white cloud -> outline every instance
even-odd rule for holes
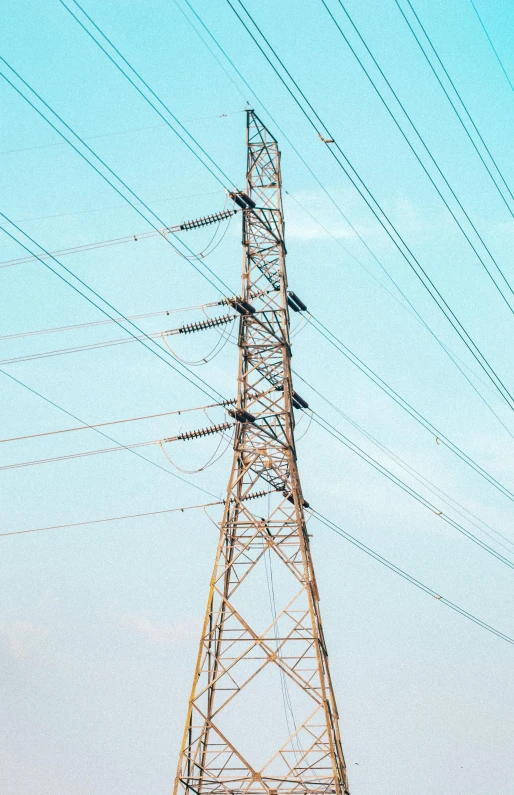
[[[124,617],[124,625],[129,629],[155,643],[179,643],[188,638],[197,634],[197,621],[182,620],[175,623],[170,623],[154,621],[146,616],[132,615],[129,614]]]
[[[6,639],[10,652],[15,659],[25,659],[30,655],[39,642],[48,637],[48,630],[46,627],[34,625],[22,622],[13,622],[9,624],[0,624],[0,635]]]

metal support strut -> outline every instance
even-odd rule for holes
[[[242,211],[244,252],[241,297],[230,302],[239,313],[239,362],[237,406],[227,412],[236,420],[233,460],[191,694],[175,784],[175,795],[328,795],[348,795],[347,777],[319,607],[319,599],[304,514],[309,505],[303,498],[296,458],[293,410],[308,407],[292,386],[289,309],[302,312],[307,306],[293,293],[288,293],[281,191],[280,155],[276,141],[252,110],[247,111],[247,175],[245,191],[231,195]]]

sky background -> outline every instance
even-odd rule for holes
[[[137,795],[171,792],[222,509],[217,507],[0,538],[0,703],[2,792],[6,795]],[[194,7],[265,105],[257,101],[220,54],[224,71],[183,14],[186,3],[85,0],[87,11],[236,185],[245,184],[245,106],[248,100],[280,141],[290,287],[339,338],[436,426],[511,490],[513,482],[514,420],[456,335],[289,97],[224,0],[195,0]],[[418,591],[313,520],[309,525],[352,795],[506,795],[513,779],[513,648]],[[250,10],[336,138],[470,334],[509,387],[514,385],[512,317],[318,0],[247,1]],[[4,0],[1,55],[168,225],[218,211],[228,203],[225,191],[120,74],[57,0]],[[4,336],[100,320],[103,315],[38,262],[11,264],[28,253],[4,234],[0,237],[0,368],[89,424],[202,406],[213,401],[137,343],[23,362],[3,363],[15,357],[123,337],[114,324],[4,340]],[[298,454],[304,494],[313,507],[433,589],[507,634],[513,635],[512,570],[464,538],[303,417],[298,425]],[[4,80],[0,80],[0,210],[50,251],[149,231],[146,222],[70,148]],[[222,498],[230,468],[230,448],[201,474],[181,474],[156,446],[139,449],[158,468],[126,451],[0,471],[2,533],[194,505]],[[293,367],[305,379],[370,434],[488,525],[476,527],[449,508],[448,514],[514,561],[513,505],[411,419],[311,328],[294,318]],[[514,224],[392,0],[347,1],[348,10],[469,214],[512,283]],[[154,237],[62,257],[63,263],[126,316],[168,310],[171,314],[138,321],[148,334],[205,318],[201,310],[173,311],[219,300],[222,295],[162,240]],[[417,11],[509,185],[514,185],[514,97],[468,1],[415,0]],[[2,373],[1,439],[77,426],[77,422]],[[90,429],[62,435],[0,444],[1,466],[113,446]],[[150,441],[223,421],[220,408],[106,428],[122,444]],[[514,7],[507,1],[478,0],[477,6],[506,67],[513,76]],[[297,379],[296,388],[329,421],[443,509],[439,501]],[[205,262],[237,293],[241,264],[239,216]],[[233,336],[210,363],[192,369],[227,398],[236,394],[237,351]],[[168,444],[171,461],[183,470],[198,470],[212,457],[219,439]],[[175,353],[186,361],[202,360],[220,340],[218,331],[168,339]],[[412,312],[384,272],[385,268],[504,423],[500,423]],[[277,128],[278,122],[380,261],[380,267],[328,199]],[[181,235],[195,254],[208,248],[215,227]],[[353,44],[357,38],[334,0],[329,4]]]

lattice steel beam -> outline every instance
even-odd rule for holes
[[[302,494],[295,449],[293,405],[299,408],[305,401],[295,395],[292,384],[290,330],[281,188],[280,155],[277,142],[252,110],[247,112],[247,176],[245,193],[232,196],[243,211],[243,264],[239,335],[238,405],[230,412],[236,420],[234,455],[191,695],[175,785],[175,795],[190,792],[205,795],[348,795],[348,784],[318,602],[318,594],[304,514],[307,505]]]

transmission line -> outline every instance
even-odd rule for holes
[[[13,333],[0,336],[0,341],[43,335],[51,333],[72,331],[113,323],[109,318],[104,320],[87,322],[75,324],[31,331]],[[186,307],[170,309],[134,315],[127,315],[128,320],[144,319],[162,316],[168,316],[172,314],[215,307],[225,303],[216,301],[208,303]],[[114,320],[123,321],[124,317],[119,317]],[[33,257],[35,261],[38,261],[37,257]]]
[[[104,248],[122,244],[131,243],[159,236],[164,236],[172,232],[173,228],[166,227],[157,231],[148,231],[141,233],[132,234],[127,236],[75,246],[53,251],[52,253],[58,256],[62,256],[94,250],[100,248]],[[0,268],[10,267],[35,261],[34,258],[24,257],[0,262]],[[176,226],[174,231],[179,231],[179,226]]]
[[[398,231],[357,172],[327,127],[304,94],[271,45],[240,0],[236,0],[240,5],[292,82],[326,133],[328,143],[333,142],[334,146],[328,145],[329,151],[359,193],[400,253],[478,363],[510,408],[514,410],[514,398],[452,310]],[[226,1],[279,78],[307,120],[319,136],[318,127],[251,31],[233,5],[231,0]],[[338,150],[344,161],[343,163],[335,153],[334,147]]]
[[[140,332],[143,338],[137,337],[131,330],[126,328],[103,308],[45,261],[40,259],[42,264],[112,321],[175,371],[192,384],[196,386],[211,399],[214,397],[201,386],[192,380],[172,363],[170,353],[159,345],[138,326],[131,321],[71,271],[19,227],[4,214],[0,211],[0,216],[4,218],[30,241],[37,246],[61,267],[96,296],[125,321],[129,323],[133,328]],[[13,235],[4,227],[0,227],[10,238],[35,257],[39,256]],[[180,364],[183,368],[210,390],[212,389],[202,378],[193,373],[186,365]],[[144,340],[146,339],[155,344],[156,348],[150,347]],[[214,390],[219,398],[224,399],[223,395]],[[166,353],[169,358],[164,358],[159,351]]]
[[[160,418],[165,416],[180,415],[187,413],[218,407],[235,403],[235,400],[231,400],[224,403],[215,403],[202,406],[170,411],[124,419],[86,425],[43,432],[2,439],[0,439],[0,443],[5,443],[56,435],[60,434],[92,429],[109,426],[150,419]]]
[[[443,512],[385,467],[315,411],[313,411],[313,421],[321,427],[334,438],[383,475],[402,490],[449,525],[508,567],[514,570],[514,563],[490,546]]]
[[[499,293],[512,313],[514,313],[513,308],[462,225],[420,157],[395,115],[359,56],[328,6],[325,0],[321,0],[322,3],[337,29],[349,48],[404,139],[446,207]],[[514,291],[507,278],[449,182],[402,102],[374,56],[342,1],[337,1],[379,72],[411,126],[420,142],[475,233],[510,291],[514,296]]]
[[[423,591],[448,607],[487,631],[493,634],[509,643],[514,645],[514,638],[511,637],[501,632],[447,599],[431,588],[412,576],[348,533],[329,519],[321,514],[317,510],[312,509],[313,516],[324,525],[392,571],[419,589]]]
[[[504,75],[512,91],[514,92],[514,86],[508,74],[496,48],[489,34],[481,16],[478,11],[475,3],[471,0],[470,2],[489,43]]]
[[[160,515],[176,512],[183,512],[189,510],[204,508],[222,504],[222,500],[199,505],[179,507],[179,508],[168,509],[117,516],[64,524],[4,532],[0,532],[0,537],[34,533],[39,532],[87,526],[90,525],[137,518]]]
[[[475,385],[471,385],[473,386],[473,389],[474,387],[476,392],[477,391],[475,387],[474,386]],[[479,392],[478,394],[480,394]],[[188,5],[189,5],[189,4],[188,3]],[[212,283],[211,282],[211,284],[212,284]],[[225,286],[226,286],[226,285],[225,284]],[[476,357],[475,356],[475,358],[476,358]],[[458,366],[458,365],[457,364],[457,366]],[[460,369],[460,368],[459,367],[459,369]],[[466,376],[465,375],[465,377],[466,377]],[[468,380],[469,380],[469,379],[468,378]],[[471,383],[471,382],[470,381],[470,383]]]
[[[475,519],[490,530],[494,534],[514,546],[514,541],[495,529],[440,488],[401,458],[343,411],[310,383],[296,373],[297,377],[310,389],[351,425],[396,463],[405,471],[437,497],[442,499],[445,504],[453,508],[460,516],[468,521],[475,527],[508,551],[513,551],[496,539],[472,519]]]
[[[58,264],[62,265],[62,263],[58,263]],[[14,237],[13,239],[15,239]],[[29,250],[28,248],[27,250]],[[64,267],[63,265],[62,267]],[[68,281],[67,283],[69,283]],[[89,298],[88,300],[90,300]],[[10,81],[9,80],[9,82],[10,82]],[[88,162],[89,162],[89,161],[88,160]],[[20,231],[21,231],[21,230],[20,229]],[[11,237],[12,237],[12,236],[11,235]],[[29,237],[29,239],[30,239],[30,238]],[[19,242],[19,241],[18,240],[18,242]],[[48,252],[47,251],[47,253],[48,253]],[[52,270],[53,270],[53,269],[52,268]],[[86,286],[87,286],[87,285],[86,284]],[[89,288],[88,287],[88,289],[89,289]],[[81,292],[81,294],[82,294],[82,293]],[[84,297],[85,297],[85,296],[84,295]],[[103,299],[102,298],[102,300],[103,300]],[[102,311],[103,311],[103,310],[102,309]],[[112,319],[112,318],[111,317],[111,319]],[[132,323],[132,325],[133,325],[133,324]],[[188,380],[189,380],[189,379],[188,378]]]
[[[505,428],[507,428],[457,362],[457,357],[451,353],[432,329],[426,322],[370,247],[357,229],[345,214],[342,209],[280,125],[246,79],[212,32],[199,15],[188,0],[184,0],[189,9],[251,93],[264,110],[288,143],[297,156],[332,204],[350,227],[377,264],[405,301],[418,320],[433,338],[459,371],[473,390]],[[207,46],[199,32],[175,0],[175,4],[188,21],[203,43]],[[362,267],[367,270],[363,264],[357,260]]]
[[[205,269],[223,286],[223,290],[231,293],[229,286],[179,238],[174,232],[170,232],[171,236],[181,244],[198,264],[187,257],[180,249],[176,248],[168,237],[168,233],[162,232],[163,228],[167,229],[165,222],[110,168],[104,160],[97,155],[94,151],[51,107],[13,68],[1,55],[0,59],[13,73],[59,121],[96,159],[134,198],[140,204],[159,222],[160,226],[156,226],[154,222],[150,219],[79,149],[4,73],[0,71],[0,75],[38,114],[65,141],[70,145],[79,156],[93,168],[95,172],[115,190],[135,211],[140,216],[172,247],[175,252],[187,262],[214,287],[217,292],[220,288],[199,268],[199,264]]]
[[[217,495],[186,479],[169,469],[146,457],[136,450],[130,449],[114,438],[98,428],[90,425],[85,421],[65,408],[14,376],[4,370],[0,369],[0,373],[31,393],[78,422],[119,446],[121,448],[126,449],[131,453],[139,458],[171,476],[216,499]]]
[[[45,266],[50,268],[52,271],[53,272],[65,281],[67,281],[65,282],[74,288],[72,289],[78,290],[76,291],[81,293],[80,294],[92,303],[103,312],[112,320],[115,320],[111,316],[95,303],[91,301],[88,297],[76,288],[69,282],[65,279],[52,268],[48,264],[43,262],[44,265],[45,263]],[[131,336],[134,336],[129,330],[125,329],[124,330],[128,332],[127,333],[131,334]],[[22,246],[28,251],[31,251],[26,246]],[[69,269],[65,268],[65,270],[66,270],[74,275]],[[145,344],[145,347],[148,347],[141,339],[140,341],[144,344]],[[125,328],[120,324],[118,322],[118,325],[120,325],[121,328]],[[181,372],[179,371],[171,365],[177,372]],[[56,260],[57,263],[61,265],[63,264],[60,263]],[[207,382],[203,382],[203,379],[199,379],[204,383],[206,383]],[[187,378],[188,377],[183,374],[182,375]],[[153,351],[154,350],[149,348],[150,351],[151,349],[153,353]],[[201,389],[205,392],[206,391],[199,387]],[[115,311],[116,311],[114,307],[112,307]],[[49,252],[45,252],[48,254],[49,254]],[[169,364],[171,363],[167,362],[165,362]],[[163,358],[161,357],[159,356],[159,358]],[[220,397],[224,397],[222,396],[220,395]],[[9,236],[13,237],[12,235]],[[55,259],[54,257],[51,258]],[[107,304],[110,306],[112,305]],[[208,395],[211,397],[213,396]],[[33,240],[30,238],[29,238],[29,239]],[[44,248],[43,251],[45,251]],[[159,346],[158,346],[159,348],[161,347]],[[195,384],[195,385],[199,386],[196,384]],[[18,228],[20,227],[15,227]],[[6,233],[9,234],[11,233]],[[136,324],[131,324],[134,325]],[[189,380],[191,379],[186,379]],[[207,383],[206,385],[208,386]],[[8,218],[7,220],[9,220]],[[14,237],[13,239],[15,239]],[[35,242],[34,240],[33,242]],[[23,245],[22,243],[21,245]],[[31,253],[33,253],[32,251]],[[35,256],[37,256],[36,254]],[[65,266],[61,266],[63,267]],[[88,289],[90,289],[89,287]],[[104,300],[103,298],[102,300]],[[138,328],[137,326],[136,328]],[[139,328],[138,330],[140,330]],[[188,369],[187,367],[186,369]],[[207,392],[206,394],[208,394]],[[87,288],[87,285],[86,286]]]
[[[128,61],[119,50],[81,6],[76,0],[71,0],[74,4],[83,14],[133,73],[186,134],[222,175],[225,181],[237,189],[235,184],[178,119],[133,66]],[[67,5],[63,0],[59,0],[60,3],[76,21],[97,46],[101,49],[113,64],[125,77],[142,97],[155,111],[163,121],[180,139],[194,155],[210,172],[223,188],[227,184],[218,176],[176,129],[139,87]]]
[[[75,346],[19,356],[6,359],[0,360],[0,366],[55,357],[56,356],[65,355],[117,346],[126,344],[145,339],[155,340],[160,338],[166,343],[166,337],[187,333],[188,326],[182,326],[176,329],[170,329],[149,333],[139,336],[119,338],[114,340],[110,340],[84,344],[79,346]],[[239,316],[227,314],[223,316],[205,321],[205,328],[213,328],[233,322]],[[184,361],[177,356],[173,357],[185,366]],[[193,326],[201,324],[188,324]],[[194,331],[198,329],[191,329]]]
[[[104,311],[106,310],[101,309],[96,303],[92,302],[98,308],[102,311],[112,320],[114,320],[115,319],[111,317]],[[60,278],[64,278],[54,270],[55,269],[50,268],[57,276],[58,274]],[[87,300],[91,300],[80,291],[76,290],[84,297],[86,297]],[[65,279],[63,280],[71,286],[73,286],[72,284]],[[46,263],[42,263],[46,265],[44,266],[51,267]],[[26,247],[27,246],[23,246],[27,249],[26,250],[30,251],[31,250]],[[132,332],[127,332],[130,333],[132,337],[133,336],[135,336],[131,334],[131,333]],[[66,268],[65,268],[65,270],[70,270]],[[45,252],[48,254],[49,254],[49,252]],[[59,263],[57,263],[61,265],[63,264]],[[78,289],[74,287],[72,287],[75,289]],[[129,331],[125,329],[123,329],[126,331]],[[147,346],[145,345],[145,347],[149,347]],[[19,227],[15,227],[18,228],[19,230]],[[9,236],[13,237],[12,235]],[[55,259],[54,257],[51,258]],[[125,327],[120,326],[123,328]],[[176,368],[172,368],[175,369],[176,371]],[[113,307],[112,307],[113,309],[115,308]],[[179,372],[178,369],[177,372]],[[185,376],[184,376],[184,377],[188,378]],[[57,259],[56,261],[58,262]],[[158,357],[161,358],[163,357]],[[191,379],[186,379],[189,380]],[[9,220],[8,218],[7,220]],[[13,239],[15,239],[14,237]],[[29,239],[31,239],[30,237]],[[62,267],[64,267],[63,265]],[[74,275],[73,273],[72,275]],[[89,287],[88,289],[90,289]],[[103,298],[102,300],[104,300]],[[134,325],[133,323],[132,325]],[[159,345],[158,347],[160,347]],[[202,380],[201,378],[200,380]],[[201,388],[200,386],[199,388]],[[202,391],[204,391],[203,389]],[[86,286],[87,288],[87,285]]]
[[[156,445],[160,446],[164,450],[163,445],[172,442],[182,440],[186,440],[215,433],[219,433],[232,427],[234,423],[223,423],[217,426],[212,425],[207,428],[200,431],[187,432],[171,437],[162,438],[129,444],[122,446],[118,445],[114,447],[97,449],[95,450],[66,454],[59,456],[41,459],[26,461],[0,466],[1,471],[23,468],[36,465],[59,462],[97,455],[136,449]],[[98,425],[94,426],[90,426],[93,430],[101,426]],[[113,424],[115,423],[105,423],[105,425]]]
[[[494,176],[456,106],[449,94],[420,40],[413,28],[398,0],[394,0],[401,14],[444,93],[460,123],[471,143],[502,199],[510,214],[514,219],[514,212]],[[512,200],[514,200],[514,196],[503,174],[469,111],[456,86],[440,57],[427,32],[410,1],[406,0],[430,47],[448,80],[464,111],[489,157]]]
[[[509,490],[453,442],[418,411],[354,353],[335,335],[327,329],[327,327],[311,315],[311,319],[321,327],[311,324],[314,329],[319,333],[344,356],[389,397],[426,429],[434,438],[438,440],[503,494],[514,501],[514,493]],[[294,371],[300,378],[299,374]]]

